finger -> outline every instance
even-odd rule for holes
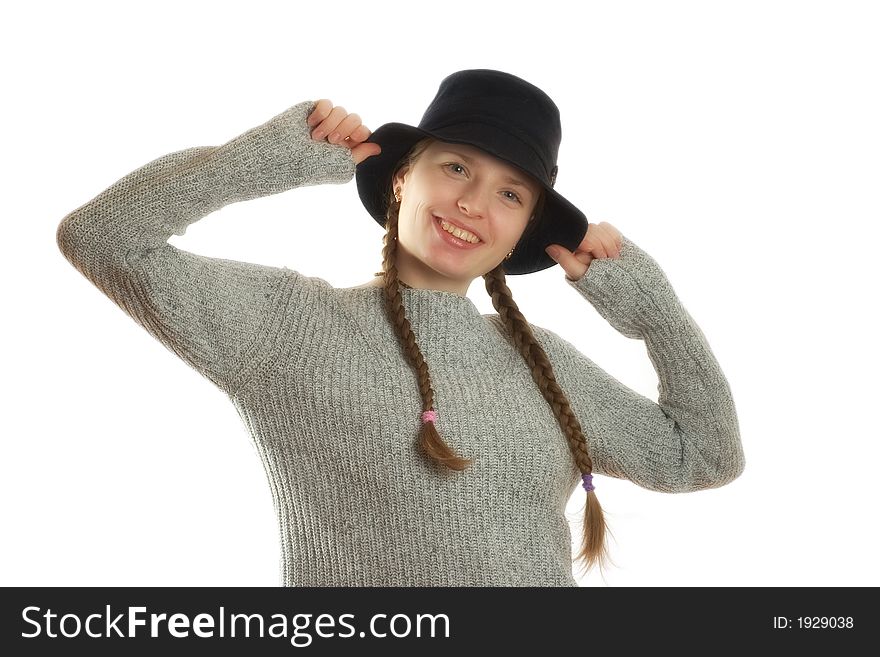
[[[598,234],[602,231],[601,225],[593,222],[588,224],[587,230],[581,242],[576,249],[577,252],[592,252],[595,248],[599,240]]]
[[[315,106],[307,119],[307,125],[311,128],[313,128],[326,118],[330,113],[333,106],[331,101],[328,99],[321,99],[317,101]]]
[[[572,256],[585,267],[579,268],[576,271],[581,272],[578,277],[582,276],[594,258],[590,253],[582,252],[577,252]]]
[[[342,142],[345,138],[350,136],[353,131],[361,124],[361,119],[355,112],[344,117],[334,130],[329,134],[328,139],[331,143],[337,143]]]
[[[366,141],[372,133],[367,127],[361,124],[349,134],[350,139],[347,143],[353,146]]]
[[[606,257],[613,258],[618,258],[620,255],[620,248],[618,239],[612,234],[610,233],[603,237],[603,243],[605,251],[607,255]]]
[[[371,133],[368,129],[361,125],[356,128],[348,137],[343,137],[337,142],[340,144],[350,148],[353,148],[367,140]]]
[[[606,222],[602,222],[596,226],[596,229],[592,235],[588,250],[595,258],[609,258],[613,254],[615,250],[613,237],[609,233]]]
[[[598,258],[604,258],[608,257],[606,252],[605,245],[597,233],[593,235],[586,248],[581,247],[576,253],[586,253],[591,255],[591,257]]]
[[[622,246],[622,234],[614,226],[607,222],[603,221],[598,225],[602,230],[601,235],[604,248],[607,254],[611,257],[619,257]]]
[[[337,106],[332,109],[327,117],[316,126],[313,132],[313,136],[318,139],[325,137],[335,131],[337,127],[347,114],[346,110],[341,106]]]

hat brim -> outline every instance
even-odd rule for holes
[[[572,252],[580,245],[587,231],[588,221],[584,213],[549,186],[540,181],[545,191],[545,203],[543,211],[525,230],[511,257],[503,261],[503,268],[506,274],[516,275],[537,272],[558,264],[546,254],[545,249],[549,244],[560,244]],[[385,227],[388,197],[394,171],[401,160],[417,142],[426,137],[449,143],[473,144],[468,141],[441,137],[417,127],[397,122],[384,124],[372,132],[366,142],[377,143],[381,148],[381,153],[368,157],[356,166],[356,182],[359,196],[368,212],[380,226]]]

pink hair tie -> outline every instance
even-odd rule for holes
[[[421,418],[424,423],[430,422],[434,422],[436,420],[437,412],[434,410],[430,410],[422,412]]]

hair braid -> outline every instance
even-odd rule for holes
[[[396,266],[397,235],[399,203],[393,202],[388,205],[383,252],[385,306],[389,320],[400,340],[405,356],[416,372],[419,389],[423,402],[423,411],[433,410],[434,396],[428,368],[405,313]],[[426,454],[436,462],[455,470],[462,470],[472,463],[472,459],[466,459],[459,456],[443,441],[436,429],[434,422],[422,422],[420,429],[420,443]]]
[[[519,310],[507,285],[502,263],[483,275],[487,291],[506,328],[509,337],[529,367],[533,379],[551,408],[568,443],[577,466],[584,475],[592,474],[593,464],[581,426],[571,408],[567,397],[556,380],[552,366],[544,350],[535,338],[530,326]],[[434,394],[427,365],[417,344],[403,305],[396,263],[399,212],[400,206],[394,196],[394,190],[388,190],[385,236],[383,250],[383,270],[375,275],[384,277],[385,306],[389,319],[402,344],[405,356],[416,371],[424,411],[433,410]],[[601,568],[609,558],[605,534],[610,533],[603,511],[593,490],[588,490],[586,498],[581,549],[576,557],[589,571],[595,564]],[[433,422],[423,422],[420,431],[421,445],[426,454],[436,462],[455,470],[464,470],[473,460],[459,457],[440,437]],[[433,139],[428,138],[419,142],[401,161],[398,172],[411,167]],[[543,192],[538,201],[531,221],[540,216],[545,201]]]
[[[535,338],[530,325],[519,310],[506,283],[506,276],[500,263],[496,268],[484,275],[485,284],[494,306],[502,320],[512,341],[528,365],[533,379],[554,413],[568,443],[576,463],[583,474],[591,474],[593,466],[581,426],[571,408],[567,397],[556,380],[552,366],[544,350]],[[601,568],[609,557],[605,537],[608,527],[600,504],[593,490],[587,492],[584,514],[582,546],[577,559],[583,562],[588,571],[596,562]]]

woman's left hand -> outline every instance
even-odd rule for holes
[[[619,258],[622,244],[622,234],[610,223],[609,222],[590,223],[583,240],[573,253],[561,245],[553,244],[547,247],[546,251],[564,270],[568,279],[574,281],[579,279],[584,275],[595,258]]]

